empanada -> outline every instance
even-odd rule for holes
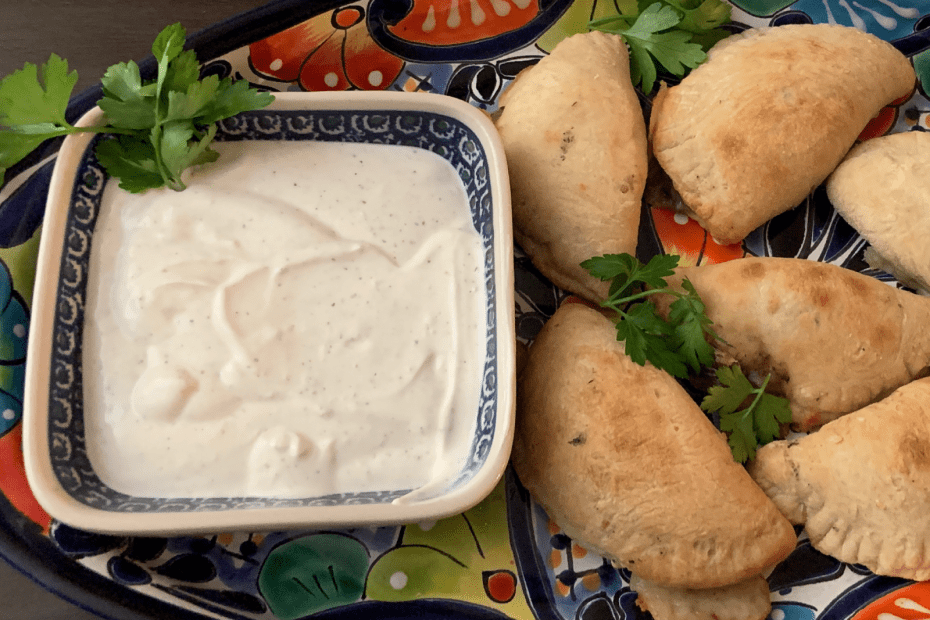
[[[549,319],[530,349],[529,361],[519,380],[517,420],[512,462],[520,480],[571,538],[651,581],[679,588],[711,588],[743,581],[785,558],[797,543],[793,529],[732,456],[724,438],[673,377],[651,366],[639,366],[627,356],[611,321],[595,310],[579,303],[566,303]]]
[[[633,574],[630,583],[630,588],[638,594],[636,605],[641,609],[649,612],[654,620],[765,620],[771,610],[771,598],[767,581],[760,575],[734,585],[705,589],[692,589],[672,588],[644,580]]]
[[[883,269],[914,288],[930,291],[930,207],[930,133],[912,131],[875,138],[854,147],[829,178],[826,185],[828,196],[836,209],[870,244],[877,256],[866,253],[872,267]]]
[[[672,180],[686,210],[721,244],[738,242],[764,222],[795,206],[832,172],[870,120],[884,105],[913,91],[916,74],[905,56],[887,42],[851,27],[821,24],[784,26],[749,30],[721,41],[709,52],[709,60],[686,76],[679,85],[659,91],[651,113],[650,137],[654,155]]]
[[[812,544],[815,548],[844,562],[861,564],[878,574],[920,580],[930,579],[930,512],[927,500],[930,495],[930,378],[924,378],[901,387],[885,399],[826,425],[817,432],[796,440],[774,442],[761,448],[749,468],[753,477],[793,523],[804,524]]]
[[[501,112],[495,122],[505,149],[510,176],[515,239],[544,276],[559,287],[592,300],[601,300],[607,296],[609,284],[593,277],[579,264],[588,258],[607,253],[635,253],[647,167],[645,119],[630,79],[628,51],[621,37],[596,31],[567,37],[540,63],[521,72],[500,97]]]
[[[721,363],[739,362],[745,373],[772,374],[768,388],[790,400],[795,428],[809,430],[877,400],[926,371],[930,361],[930,299],[895,288],[868,276],[830,264],[791,258],[746,258],[714,265],[679,268],[670,283],[688,277],[706,305],[706,313],[723,342],[715,341]],[[667,312],[668,298],[657,302],[660,312]]]

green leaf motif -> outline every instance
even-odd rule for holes
[[[307,536],[286,542],[271,551],[261,567],[258,578],[258,589],[276,619],[294,620],[332,608],[346,605],[359,600],[362,595],[369,566],[369,554],[364,545],[356,539],[337,533],[322,533]]]

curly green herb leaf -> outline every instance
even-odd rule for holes
[[[765,391],[771,376],[767,376],[760,387],[755,387],[743,373],[738,364],[730,367],[722,367],[717,370],[717,377],[722,385],[711,387],[700,408],[709,413],[717,412],[720,416],[720,429],[729,434],[728,442],[735,460],[743,462],[754,458],[758,447],[774,440],[780,436],[781,424],[790,423],[792,419],[790,405],[786,399],[769,394]],[[744,407],[745,402],[751,398],[751,402]]]
[[[730,6],[721,0],[647,0],[636,3],[635,7],[628,4],[618,6],[619,14],[590,21],[589,28],[622,36],[629,47],[631,78],[634,85],[641,85],[643,91],[648,94],[653,91],[657,77],[657,63],[673,75],[681,77],[690,69],[694,69],[706,60],[706,51],[714,44],[730,34],[718,27],[730,21]]]
[[[64,117],[78,74],[68,70],[67,62],[54,54],[40,67],[29,64],[0,81],[0,176],[48,139],[80,132],[111,134],[118,136],[99,141],[95,154],[110,175],[120,179],[120,187],[134,193],[165,186],[178,190],[186,188],[180,176],[190,166],[217,160],[218,154],[209,147],[217,131],[215,123],[245,111],[264,108],[274,100],[273,95],[252,88],[244,81],[236,82],[211,76],[199,80],[199,64],[193,51],[183,49],[186,33],[181,24],[172,24],[159,33],[151,49],[159,65],[156,80],[143,81],[138,64],[131,62],[112,64],[101,81],[104,96],[97,102],[107,119],[106,126],[75,128]]]
[[[639,365],[647,361],[677,377],[684,378],[704,366],[712,364],[714,357],[713,348],[707,341],[708,336],[719,339],[713,331],[702,301],[691,283],[686,279],[682,285],[684,292],[668,287],[665,279],[673,275],[680,258],[674,255],[656,255],[645,265],[629,254],[610,254],[585,260],[581,265],[593,276],[605,281],[611,280],[609,296],[600,306],[613,310],[617,317],[618,340],[624,341],[626,352]],[[661,317],[652,301],[646,298],[659,294],[674,296],[667,320]]]

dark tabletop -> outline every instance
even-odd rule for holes
[[[191,33],[232,16],[266,4],[267,0],[0,0],[0,77],[22,67],[24,62],[43,63],[53,52],[69,61],[70,66],[80,74],[75,94],[96,83],[111,64],[132,59],[141,59],[150,53],[151,42],[165,25],[179,21]],[[87,620],[98,617],[57,598],[0,559],[0,620]]]

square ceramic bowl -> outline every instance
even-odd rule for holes
[[[397,501],[412,490],[391,488],[296,498],[232,497],[151,497],[127,495],[108,486],[96,473],[85,445],[83,355],[89,259],[94,250],[95,225],[104,188],[110,181],[96,160],[92,134],[69,136],[59,154],[49,193],[38,262],[28,356],[24,421],[24,455],[28,480],[38,501],[54,518],[83,530],[127,534],[166,534],[408,523],[435,519],[462,512],[488,495],[504,473],[512,443],[514,418],[514,316],[513,253],[509,187],[503,151],[493,125],[484,113],[454,98],[418,93],[362,93],[278,93],[272,106],[221,122],[216,141],[274,142],[300,140],[413,145],[438,153],[456,169],[470,204],[471,220],[483,240],[484,290],[479,290],[487,337],[481,377],[476,378],[479,406],[469,414],[475,429],[464,463],[441,489],[413,500]],[[81,125],[100,124],[102,113],[95,108],[82,119]]]

